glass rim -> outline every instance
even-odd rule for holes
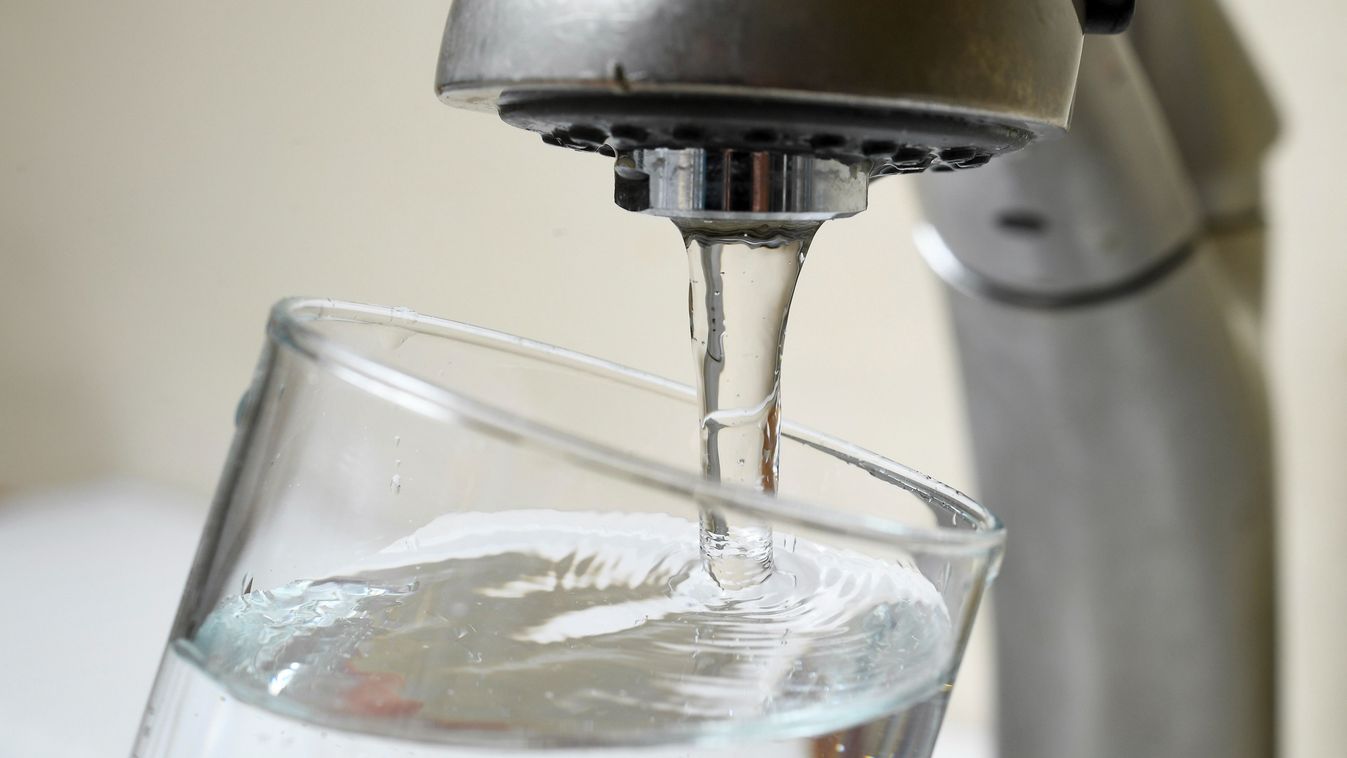
[[[272,306],[266,332],[270,341],[309,360],[369,393],[428,417],[468,425],[509,442],[541,448],[603,473],[692,499],[713,499],[718,503],[774,523],[786,523],[843,536],[910,545],[937,552],[967,554],[995,551],[1004,544],[1005,526],[995,514],[959,490],[904,465],[830,435],[783,420],[782,436],[844,460],[874,477],[961,517],[973,528],[920,527],[877,515],[842,512],[805,500],[707,481],[696,474],[598,443],[388,365],[317,331],[308,322],[327,319],[407,328],[430,336],[488,347],[577,370],[673,398],[696,400],[692,387],[607,360],[508,333],[420,313],[410,309],[311,297],[290,297]]]

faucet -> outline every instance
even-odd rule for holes
[[[615,201],[623,208],[686,222],[815,223],[864,211],[871,180],[913,173],[927,222],[916,231],[919,251],[945,283],[960,356],[979,488],[1012,535],[996,594],[999,747],[1002,758],[1267,757],[1275,755],[1274,586],[1271,444],[1258,341],[1262,279],[1261,162],[1278,129],[1272,104],[1216,0],[1174,0],[1146,5],[1134,21],[1132,0],[792,0],[587,0],[457,0],[450,11],[437,71],[437,95],[449,105],[490,112],[554,145],[605,155],[614,162]]]

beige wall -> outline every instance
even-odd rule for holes
[[[605,161],[543,147],[535,137],[436,104],[429,85],[447,0],[235,2],[8,0],[0,4],[0,488],[26,488],[109,475],[134,475],[207,495],[228,446],[234,402],[250,374],[268,304],[287,294],[316,294],[407,306],[559,343],[686,379],[684,260],[669,225],[612,208]],[[1290,4],[1234,0],[1232,7],[1283,108],[1288,131],[1271,165],[1273,236],[1271,331],[1282,448],[1287,744],[1295,758],[1341,755],[1347,740],[1347,657],[1339,647],[1347,615],[1341,546],[1347,538],[1347,296],[1347,201],[1340,131],[1346,119],[1347,51],[1340,42],[1347,9],[1328,0]],[[909,243],[914,207],[902,182],[886,181],[872,192],[873,212],[825,228],[815,246],[792,317],[785,393],[793,416],[818,423],[958,485],[971,485],[949,340],[936,285]],[[978,718],[986,671],[977,659],[961,696],[960,717]]]

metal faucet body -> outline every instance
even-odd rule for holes
[[[862,211],[871,179],[916,173],[927,220],[917,237],[921,252],[948,284],[982,499],[1006,519],[1011,539],[996,593],[1000,751],[1003,758],[1268,757],[1275,753],[1272,453],[1257,341],[1262,263],[1260,163],[1277,130],[1271,104],[1215,0],[1174,0],[1146,5],[1124,37],[1083,37],[1083,29],[1118,30],[1131,3],[1108,0],[905,0],[898,2],[656,0],[458,0],[452,10],[437,73],[437,92],[448,104],[493,112],[553,144],[611,156],[619,206],[678,219],[813,222]]]
[[[1197,31],[1216,60],[1187,60],[1187,77],[1246,94],[1213,109],[1205,92],[1157,97],[1157,82],[1177,69],[1147,57],[1150,34],[1173,31],[1145,16],[1126,37],[1087,39],[1071,134],[1066,139],[1038,144],[967,175],[921,177],[919,191],[929,225],[918,232],[918,248],[946,282],[961,364],[980,494],[1006,521],[1011,539],[995,592],[1000,755],[1010,758],[1209,756],[1267,758],[1276,754],[1274,543],[1272,450],[1258,336],[1262,249],[1258,162],[1276,130],[1271,108],[1253,80],[1229,82],[1247,68],[1225,27]],[[1206,123],[1186,138],[1226,143],[1225,157],[1211,162],[1172,125],[1182,118]],[[1221,22],[1210,2],[1175,2],[1158,13],[1199,15],[1211,24]]]

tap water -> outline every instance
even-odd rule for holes
[[[769,493],[775,492],[779,475],[780,370],[785,330],[795,286],[817,224],[753,226],[684,221],[679,224],[687,249],[690,269],[689,310],[692,343],[701,408],[700,429],[702,471],[707,479]],[[713,503],[704,503],[700,538],[705,566],[713,578],[726,589],[742,588],[764,580],[772,571],[772,537],[770,527],[758,524],[731,524]]]
[[[915,569],[799,539],[775,536],[773,574],[753,586],[727,592],[702,567],[697,523],[668,515],[524,510],[446,515],[340,574],[245,592],[225,599],[189,639],[174,642],[135,756],[412,756],[460,758],[547,747],[557,756],[589,755],[610,745],[611,755],[672,756],[889,756],[933,719],[914,716],[942,706],[944,669],[953,643],[950,618],[937,590]]]
[[[530,510],[447,514],[364,561],[328,576],[259,587],[225,598],[191,635],[171,644],[133,756],[137,758],[303,756],[453,758],[518,755],[544,747],[556,758],[601,754],[653,758],[696,755],[720,758],[849,756],[926,758],[941,720],[955,635],[942,595],[916,568],[781,534],[728,513],[708,499],[697,522],[668,515]],[[703,473],[712,480],[767,493],[775,492],[779,478],[780,362],[791,296],[817,224],[753,227],[685,222],[679,225],[688,249],[690,331],[698,378]]]

